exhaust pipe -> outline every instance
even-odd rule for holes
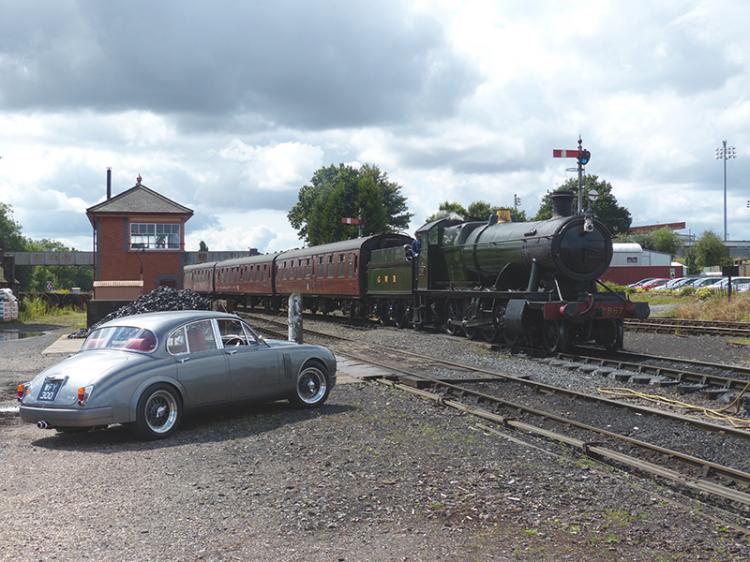
[[[48,422],[47,422],[43,420],[37,422],[37,427],[40,429],[48,429],[49,427]]]

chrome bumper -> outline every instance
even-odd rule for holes
[[[90,427],[102,425],[108,425],[114,423],[112,409],[111,407],[73,409],[53,408],[44,408],[20,405],[19,411],[22,421],[30,423],[36,423],[40,421],[45,421],[50,428],[59,427]]]

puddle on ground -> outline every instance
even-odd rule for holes
[[[43,335],[45,332],[35,331],[8,330],[0,329],[0,342],[4,341],[21,339]]]

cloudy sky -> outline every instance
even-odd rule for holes
[[[56,238],[82,250],[91,248],[91,231],[83,210],[105,198],[106,167],[112,167],[114,194],[133,186],[140,172],[144,184],[195,210],[187,230],[188,250],[204,239],[211,249],[279,250],[300,245],[285,216],[299,189],[319,166],[340,162],[377,164],[402,186],[414,216],[412,230],[446,198],[466,203],[479,199],[510,206],[517,192],[527,213],[536,213],[542,194],[573,175],[565,169],[574,163],[552,158],[552,148],[574,148],[579,133],[593,156],[587,171],[611,181],[617,199],[631,210],[636,224],[685,220],[692,231],[723,230],[722,163],[713,157],[723,138],[737,148],[737,159],[728,162],[729,239],[750,239],[750,3],[732,1],[540,2],[526,1],[290,1],[0,0],[0,200],[11,204],[26,236]]]

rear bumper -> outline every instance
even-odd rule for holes
[[[20,405],[19,411],[22,421],[30,423],[36,423],[40,421],[46,421],[49,427],[89,427],[101,425],[108,425],[114,423],[112,407],[88,408],[74,409],[52,408],[44,408]]]

